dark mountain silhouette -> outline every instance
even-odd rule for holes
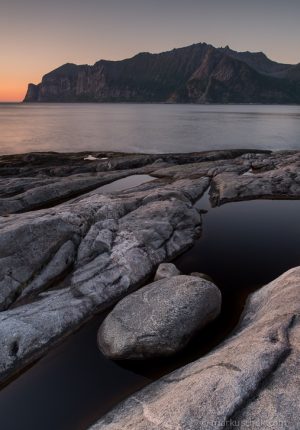
[[[29,84],[24,102],[141,102],[220,103],[300,103],[300,64],[296,65],[282,64],[271,61],[264,53],[238,52],[231,50],[228,46],[224,48],[216,48],[205,43],[201,43],[157,54],[141,53],[132,58],[119,61],[112,61],[100,60],[92,66],[84,65],[66,64],[45,75],[39,85]]]

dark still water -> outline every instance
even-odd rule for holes
[[[0,154],[22,153],[32,151],[60,151],[60,152],[101,150],[154,153],[159,152],[184,152],[234,148],[281,149],[300,149],[300,106],[221,105],[108,104],[0,104]]]
[[[211,208],[208,198],[208,193],[196,204],[200,208],[209,210],[203,217],[203,231],[201,237],[191,249],[174,262],[185,272],[202,271],[210,275],[218,285],[242,287],[248,286],[251,288],[268,282],[290,268],[300,264],[300,225],[299,221],[300,211],[300,201],[294,200],[256,200],[241,202],[228,203],[219,207]]]
[[[175,261],[179,268],[185,273],[200,271],[210,275],[223,292],[223,310],[219,318],[193,340],[187,348],[175,357],[168,359],[144,362],[116,363],[105,359],[96,348],[96,333],[104,315],[95,317],[76,333],[0,391],[0,407],[1,429],[10,430],[80,430],[85,429],[121,400],[158,377],[205,354],[223,340],[225,336],[233,330],[241,314],[247,295],[265,283],[270,281],[289,268],[300,264],[300,201],[256,201],[228,204],[218,208],[210,208],[206,195],[197,206],[208,209],[208,213],[203,216],[203,231],[202,236],[193,247]]]

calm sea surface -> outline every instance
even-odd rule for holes
[[[300,106],[214,105],[191,105],[103,104],[0,104],[0,154],[19,153],[31,151],[90,151],[106,150],[130,152],[186,152],[213,149],[236,148],[293,149],[300,149]]]

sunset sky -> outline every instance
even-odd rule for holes
[[[43,74],[64,63],[92,64],[101,59],[122,59],[133,55],[141,51],[158,52],[199,42],[207,42],[219,47],[227,45],[236,50],[264,51],[273,60],[294,64],[300,62],[299,42],[300,38],[300,0],[294,0],[167,0],[0,0],[0,101],[20,101],[24,96],[29,82],[39,83]]]

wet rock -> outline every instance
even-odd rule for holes
[[[170,263],[161,263],[158,268],[155,275],[154,281],[158,281],[158,280],[166,278],[170,278],[181,274],[174,264]]]
[[[221,294],[218,288],[212,283],[198,278],[183,275],[162,279],[144,287],[121,300],[103,322],[98,333],[98,345],[102,352],[111,359],[141,359],[172,355],[184,347],[195,333],[217,317],[221,308]]]
[[[252,295],[246,306],[241,320],[233,335],[210,354],[164,377],[135,394],[115,408],[90,429],[95,430],[142,430],[146,429],[211,430],[227,428],[249,429],[258,424],[259,428],[268,429],[280,428],[297,430],[299,426],[300,404],[294,401],[300,396],[300,378],[299,374],[300,350],[300,266],[287,272]]]

